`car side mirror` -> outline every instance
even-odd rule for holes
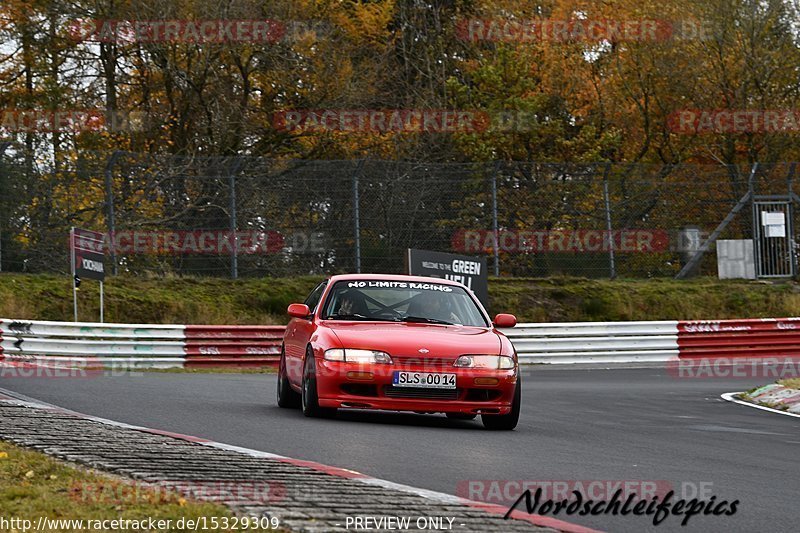
[[[501,328],[512,328],[517,324],[517,320],[515,316],[511,314],[505,314],[501,313],[496,315],[493,322],[496,327]]]
[[[304,304],[300,303],[293,303],[288,306],[287,312],[291,317],[298,318],[308,318],[311,312],[308,306]]]

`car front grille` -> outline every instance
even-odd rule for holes
[[[455,358],[416,357],[412,356],[393,356],[396,365],[404,367],[421,367],[424,369],[433,369],[438,370],[443,368],[452,369]]]
[[[460,393],[460,389],[438,389],[418,388],[404,387],[386,386],[384,389],[384,395],[391,398],[406,398],[423,399],[446,400],[454,400],[458,399]]]

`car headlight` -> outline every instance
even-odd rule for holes
[[[372,363],[375,364],[394,364],[389,354],[381,351],[360,349],[329,349],[324,354],[324,359],[330,361],[348,362],[366,364]]]
[[[453,366],[463,368],[496,369],[513,369],[515,365],[512,357],[495,355],[462,355],[456,359]]]

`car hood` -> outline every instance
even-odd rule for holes
[[[460,326],[456,325],[452,326],[412,323],[323,321],[324,326],[332,330],[345,348],[357,348],[379,350],[393,355],[418,357],[422,356],[427,359],[442,358],[452,358],[465,354],[500,354],[501,341],[495,332],[487,328]]]

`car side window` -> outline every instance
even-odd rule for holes
[[[327,280],[318,285],[310,294],[304,302],[309,308],[312,314],[314,313],[319,303],[326,286],[327,286]]]

